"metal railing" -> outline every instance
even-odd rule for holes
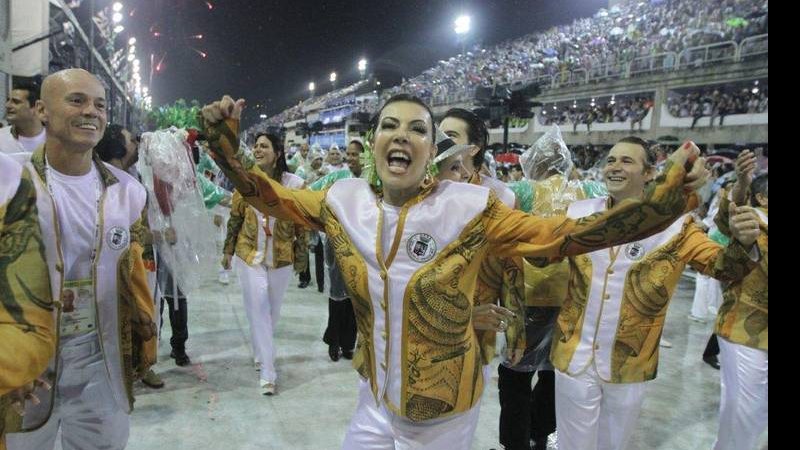
[[[632,60],[628,65],[626,71],[626,78],[637,76],[642,74],[658,72],[666,72],[674,70],[679,58],[678,54],[674,52],[666,52],[657,54],[639,57]]]
[[[738,61],[768,54],[768,34],[763,34],[749,37],[742,40],[739,45],[739,52],[737,56],[737,61]]]
[[[731,62],[736,62],[738,51],[738,44],[733,41],[727,41],[687,48],[679,53],[678,68],[691,67],[698,68],[709,63],[726,61]]]

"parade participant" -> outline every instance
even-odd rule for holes
[[[146,194],[144,188],[128,174],[99,160],[92,152],[106,128],[105,90],[97,78],[82,69],[67,69],[48,76],[42,85],[42,98],[37,104],[37,113],[47,129],[47,142],[33,153],[31,163],[45,188],[36,195],[49,195],[55,206],[56,218],[43,233],[59,236],[60,250],[55,261],[48,260],[52,280],[56,273],[64,275],[62,297],[74,296],[74,306],[60,314],[58,324],[60,337],[55,358],[49,365],[57,384],[48,395],[38,395],[41,403],[26,402],[21,428],[26,432],[10,433],[6,440],[10,449],[53,449],[59,430],[63,449],[120,449],[126,446],[133,403],[132,386],[134,380],[144,374],[155,359],[155,330],[153,304],[142,259]]]
[[[35,383],[42,384],[47,381],[37,379],[44,371],[54,352],[56,339],[53,292],[57,292],[61,282],[60,277],[51,280],[45,256],[48,251],[55,252],[55,238],[43,236],[39,224],[40,216],[39,207],[43,208],[42,213],[52,217],[52,206],[37,197],[31,167],[23,167],[6,155],[0,152],[0,172],[3,176],[0,180],[0,250],[0,284],[0,449],[5,450],[5,417],[8,409],[14,408],[15,412],[23,412],[22,407],[26,399],[35,401],[32,393]]]
[[[738,156],[736,163],[737,180],[731,191],[731,197],[722,194],[716,222],[722,232],[727,235],[733,231],[731,224],[726,224],[724,218],[732,209],[737,211],[742,208],[736,205],[750,204],[757,212],[757,220],[749,225],[761,230],[756,243],[762,256],[759,266],[738,282],[727,284],[723,292],[723,301],[718,313],[715,328],[719,343],[721,374],[720,422],[717,436],[713,449],[718,450],[749,450],[755,448],[759,438],[768,425],[768,173],[752,178],[756,168],[756,157],[747,149]]]
[[[733,241],[726,249],[710,239],[695,223],[689,213],[664,230],[645,238],[638,238],[629,243],[570,258],[570,284],[555,326],[551,359],[556,370],[556,408],[559,448],[565,450],[624,449],[633,433],[643,403],[647,382],[656,376],[660,342],[668,305],[686,264],[699,271],[727,281],[739,280],[755,266],[759,256],[753,244],[758,233],[752,226],[755,213],[746,207],[730,216]],[[636,137],[621,139],[610,151],[603,172],[609,193],[608,197],[573,202],[568,209],[568,216],[578,219],[604,211],[612,211],[623,202],[639,200],[648,195],[656,172],[654,159],[646,141]]]
[[[31,153],[45,142],[46,132],[44,127],[36,112],[36,103],[40,95],[40,85],[33,79],[13,76],[12,89],[5,104],[6,118],[11,126],[0,129],[0,153]]]
[[[696,198],[683,192],[703,182],[702,161],[695,162],[689,175],[683,165],[699,151],[691,145],[673,155],[665,174],[644,199],[624,202],[611,211],[577,221],[561,217],[543,219],[515,211],[502,204],[490,189],[463,183],[439,183],[428,173],[435,151],[435,126],[430,109],[418,98],[402,94],[389,99],[378,114],[371,149],[374,163],[365,168],[365,178],[339,181],[323,192],[287,189],[273,181],[239,151],[237,135],[243,100],[235,101],[227,96],[201,110],[215,159],[247,201],[266,214],[325,231],[333,243],[335,256],[350,291],[358,326],[359,342],[353,364],[361,376],[358,407],[343,445],[345,449],[384,448],[399,445],[421,448],[469,448],[477,423],[479,402],[483,388],[482,362],[471,320],[471,307],[478,270],[489,249],[504,256],[566,257],[642,238],[667,227],[689,206],[695,206]]]
[[[303,229],[289,221],[267,217],[246,203],[239,192],[235,192],[225,245],[223,267],[230,268],[234,253],[237,258],[237,270],[239,274],[246,313],[250,326],[251,342],[257,365],[260,369],[260,387],[263,395],[274,395],[277,389],[277,372],[275,366],[276,349],[274,343],[274,332],[280,316],[280,311],[295,261],[295,239],[305,234]],[[301,178],[289,172],[286,163],[283,144],[277,136],[260,132],[256,137],[253,153],[256,163],[263,172],[287,188],[300,189],[305,184]]]

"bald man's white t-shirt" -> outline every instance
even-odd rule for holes
[[[0,128],[0,152],[7,154],[22,153],[31,153],[37,148],[45,143],[46,137],[46,130],[43,128],[41,133],[33,137],[29,137],[19,136],[18,140],[11,133],[11,126]]]
[[[93,163],[88,174],[77,176],[70,176],[57,171],[48,165],[47,181],[53,195],[60,228],[61,248],[64,266],[65,289],[69,289],[72,282],[82,285],[83,289],[75,287],[74,292],[92,293],[92,254],[97,244],[98,195],[102,189],[100,174]],[[68,310],[66,303],[62,314],[61,331],[62,343],[70,342],[74,339],[87,339],[86,335],[96,333],[96,316],[93,297],[80,295],[83,301],[76,301],[74,310]]]

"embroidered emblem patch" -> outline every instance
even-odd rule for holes
[[[643,258],[645,251],[644,246],[638,242],[630,243],[625,247],[625,253],[626,257],[630,260],[637,261]]]
[[[106,237],[106,242],[109,247],[114,250],[119,250],[127,246],[129,242],[129,231],[126,229],[118,226],[114,226],[107,232]]]
[[[410,237],[407,242],[407,252],[410,258],[416,262],[423,263],[430,261],[435,256],[437,249],[436,243],[432,236],[424,233],[417,233]]]

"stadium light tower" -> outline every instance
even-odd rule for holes
[[[461,42],[462,46],[462,55],[465,55],[465,48],[467,36],[469,34],[471,26],[471,17],[468,15],[461,15],[454,22],[455,26],[454,30]]]
[[[313,97],[315,89],[315,84],[314,82],[310,82],[308,86],[308,89],[310,93],[310,97]]]
[[[466,15],[460,15],[455,21],[455,30],[456,34],[460,35],[467,34],[470,30],[471,20],[470,16]]]
[[[337,76],[336,72],[331,72],[329,79],[335,89],[336,84]]]
[[[366,72],[367,60],[363,58],[358,62],[358,70],[360,74],[361,79],[363,79],[365,75]]]

